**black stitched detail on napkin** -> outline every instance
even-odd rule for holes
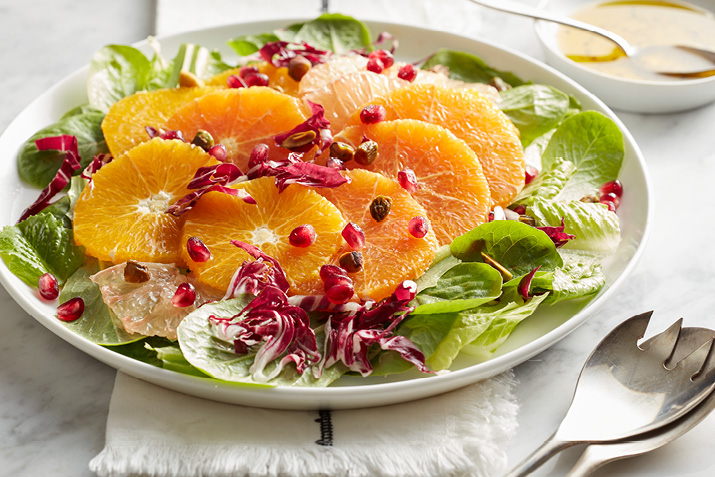
[[[331,414],[329,410],[320,410],[319,413],[319,418],[314,420],[320,424],[320,428],[321,438],[315,441],[316,444],[324,446],[333,446],[333,428],[331,418]]]

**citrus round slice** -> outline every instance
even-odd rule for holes
[[[150,138],[145,128],[149,126],[157,129],[164,128],[167,120],[179,109],[191,100],[209,93],[217,89],[212,87],[184,87],[178,88],[139,92],[123,98],[112,105],[103,120],[101,126],[108,148],[112,155],[116,157]],[[186,139],[191,142],[193,136]]]
[[[167,122],[168,128],[182,131],[185,138],[192,138],[199,129],[207,130],[216,142],[226,146],[229,160],[237,165],[242,171],[246,171],[251,151],[256,144],[265,142],[269,147],[269,159],[278,160],[286,158],[289,151],[274,145],[274,136],[292,129],[308,117],[306,109],[300,100],[267,87],[249,87],[251,88],[223,89],[201,97],[187,104],[177,111]]]
[[[329,61],[312,67],[301,79],[299,85],[299,94],[303,95],[311,91],[319,89],[346,74],[366,70],[368,59],[362,56],[355,54],[334,57]]]
[[[443,126],[467,143],[477,156],[490,187],[493,205],[508,206],[523,186],[525,178],[523,149],[519,137],[519,132],[504,113],[500,110],[487,98],[474,90],[449,88],[433,84],[415,84],[408,87],[395,90],[382,97],[373,99],[370,103],[385,106],[387,120],[400,119],[416,119]],[[361,124],[358,110],[351,119],[351,124]]]
[[[450,78],[447,71],[434,71],[415,68],[416,76],[412,81],[412,84],[432,84],[457,89],[472,89],[484,95],[494,103],[498,105],[499,99],[499,94],[496,88],[487,84],[481,83],[470,83]],[[382,74],[392,77],[398,77],[399,71],[406,63],[400,62],[396,62],[393,66],[384,70]]]
[[[415,238],[409,232],[408,223],[416,216],[426,217],[428,212],[395,181],[381,174],[357,169],[346,173],[352,182],[333,189],[316,189],[317,192],[325,197],[339,209],[347,220],[361,227],[365,235],[365,245],[359,250],[363,258],[362,270],[348,275],[353,279],[356,294],[361,298],[370,298],[378,300],[389,296],[402,281],[410,279],[414,280],[423,274],[431,264],[437,248],[437,242],[433,231],[429,231],[424,238]],[[371,215],[370,208],[372,202],[379,197],[389,199],[391,206],[388,214],[379,222]],[[337,265],[341,255],[353,250],[345,243],[343,248],[330,262]],[[315,283],[313,293],[323,293],[322,283]]]
[[[269,87],[281,92],[294,96],[298,95],[299,83],[289,76],[287,67],[276,67],[266,61],[251,63],[251,65],[256,66],[260,73],[267,75],[269,79]],[[229,76],[234,75],[238,76],[241,68],[230,69],[213,76],[206,81],[206,85],[221,87],[225,88],[228,87],[227,82]]]
[[[321,105],[325,108],[325,116],[330,122],[333,133],[341,131],[348,123],[356,109],[378,97],[386,94],[395,89],[407,86],[408,82],[395,77],[390,77],[365,70],[346,74],[316,90],[306,93],[303,97],[308,100]]]
[[[248,204],[235,197],[217,192],[210,192],[204,195],[193,209],[187,213],[182,236],[182,254],[198,281],[219,290],[226,290],[235,271],[243,262],[253,260],[246,252],[231,244],[230,240],[237,240],[255,245],[282,265],[291,286],[291,294],[307,294],[306,284],[317,279],[320,268],[338,251],[342,241],[341,232],[345,224],[343,217],[336,207],[311,189],[295,184],[289,186],[280,194],[272,177],[263,177],[239,184],[235,187],[243,189],[255,199],[256,205]],[[294,228],[307,224],[314,228],[316,235],[315,241],[307,247],[297,247],[290,244],[289,237]],[[185,245],[190,237],[199,237],[211,252],[211,258],[205,262],[194,262],[189,256]]]
[[[157,138],[141,144],[110,162],[93,175],[91,183],[84,189],[74,208],[73,227],[75,242],[85,247],[87,254],[101,260],[119,263],[129,260],[166,263],[181,263],[179,247],[183,217],[176,217],[165,212],[169,206],[190,192],[186,187],[198,168],[219,163],[201,149],[178,140],[163,140]]]
[[[353,160],[345,164],[349,169],[362,168],[381,173],[393,179],[398,180],[398,173],[406,168],[413,169],[419,187],[412,195],[426,210],[440,245],[448,244],[456,237],[485,222],[491,206],[490,191],[477,156],[467,144],[443,127],[417,120],[392,120],[370,125],[353,126],[341,132],[340,137],[360,138],[364,137],[378,144],[378,157],[371,165],[362,165]]]

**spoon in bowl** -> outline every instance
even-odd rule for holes
[[[684,45],[657,45],[640,48],[632,45],[619,35],[599,27],[584,22],[526,5],[508,0],[469,0],[472,2],[492,9],[556,23],[594,33],[614,43],[622,54],[636,61],[643,67],[658,74],[667,76],[692,79],[706,77],[715,75],[715,52]],[[673,60],[674,64],[685,65],[692,64],[694,60],[701,62],[703,58],[714,66],[694,71],[685,69],[681,71],[663,71],[658,68],[659,59],[666,55]]]

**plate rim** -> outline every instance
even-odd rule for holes
[[[506,52],[564,81],[580,94],[591,99],[603,113],[616,123],[623,134],[625,143],[632,148],[635,162],[644,178],[646,215],[640,241],[631,258],[620,274],[607,289],[561,325],[516,349],[487,361],[454,371],[425,379],[410,379],[396,382],[315,388],[282,386],[270,387],[253,387],[229,382],[219,383],[153,366],[107,349],[76,334],[52,317],[41,312],[29,298],[29,294],[21,292],[16,285],[27,286],[14,276],[3,262],[0,266],[0,281],[11,297],[30,315],[53,333],[82,351],[116,369],[143,380],[189,394],[228,403],[280,409],[314,409],[323,408],[342,409],[390,404],[412,400],[445,392],[488,378],[514,367],[564,338],[591,317],[631,274],[642,256],[652,229],[652,188],[644,157],[630,131],[608,106],[573,80],[542,62],[506,46],[483,39],[407,24],[368,20],[364,22],[373,32],[398,27],[426,34],[442,34],[472,43],[465,46],[465,51],[476,51],[480,45]],[[248,29],[260,29],[264,31],[311,19],[311,18],[289,18],[235,23],[157,37],[158,42],[189,40],[194,35],[233,29],[239,32]],[[11,122],[0,137],[0,147],[32,106],[55,95],[57,91],[80,80],[88,72],[88,65],[84,65],[61,80],[27,105]],[[149,41],[143,40],[132,45],[146,49]]]

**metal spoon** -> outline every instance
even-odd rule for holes
[[[715,75],[715,67],[696,71],[660,71],[656,65],[659,59],[666,55],[685,64],[695,56],[706,59],[715,65],[715,52],[693,47],[680,45],[661,45],[638,48],[630,44],[621,36],[609,31],[584,22],[526,5],[508,0],[469,0],[472,2],[492,9],[561,24],[594,33],[612,42],[627,56],[637,61],[642,67],[661,75],[684,78],[700,78]]]
[[[674,350],[678,344],[682,318],[644,345],[638,346],[637,341],[644,336],[652,311],[630,318],[611,331],[599,344],[589,357],[581,372],[570,408],[554,435],[509,473],[510,477],[528,475],[555,454],[570,446],[581,443],[612,442],[647,433],[671,423],[682,417],[710,394],[715,386],[715,352],[712,338],[676,364],[673,359]]]
[[[568,473],[568,477],[585,477],[604,465],[613,461],[643,454],[664,446],[689,431],[715,409],[715,391],[712,391],[698,406],[676,421],[664,427],[643,435],[623,441],[603,444],[593,444],[588,446],[574,466]],[[671,361],[677,362],[693,352],[707,340],[715,337],[715,330],[703,328],[683,328],[675,351]]]

